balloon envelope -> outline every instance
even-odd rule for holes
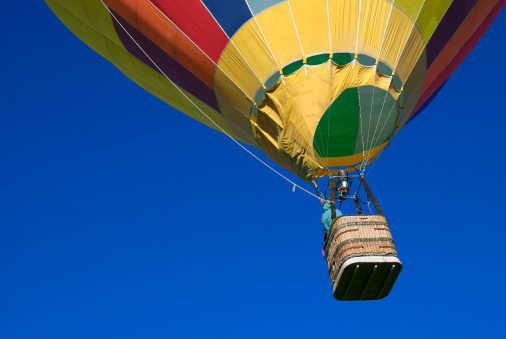
[[[506,0],[288,0],[103,0],[45,0],[51,9],[70,30],[139,85],[182,112],[247,144],[260,149],[275,162],[306,180],[312,180],[327,173],[326,168],[366,164],[376,157],[398,131],[424,108],[493,22]]]

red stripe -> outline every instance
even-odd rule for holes
[[[217,63],[221,54],[229,40],[219,25],[201,1],[197,0],[151,0],[164,14],[208,56],[216,63]]]
[[[481,25],[452,60],[439,75],[424,92],[420,97],[410,117],[411,118],[417,111],[430,97],[450,76],[468,55],[491,25],[506,2],[506,0],[501,0],[488,15]]]

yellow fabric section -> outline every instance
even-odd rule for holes
[[[416,27],[414,27],[408,39],[405,47],[395,69],[404,84],[406,82],[416,63],[419,62],[420,57],[425,50],[425,43],[420,33]],[[425,63],[427,58],[424,58]]]
[[[396,90],[391,81],[391,77],[385,76],[375,71],[375,66],[364,66],[356,61],[341,67],[330,60],[322,65],[306,66],[291,74],[283,77],[284,82],[280,79],[274,87],[267,91],[265,99],[258,107],[259,113],[257,123],[257,136],[264,152],[279,164],[295,173],[305,180],[313,180],[321,167],[318,163],[327,163],[327,158],[322,159],[319,155],[313,153],[313,136],[320,119],[333,101],[347,88],[370,85],[378,87],[390,92],[394,99],[398,100],[400,92]],[[339,163],[334,166],[351,165],[362,161],[362,153],[355,156],[332,159],[333,163]]]
[[[438,0],[436,1],[425,1],[416,23],[423,35],[425,42],[428,42],[448,8],[452,2],[452,0]]]
[[[322,167],[317,164],[312,155],[312,134],[303,121],[301,112],[298,111],[286,87],[279,81],[268,93],[262,104],[258,107],[259,113],[257,123],[260,127],[257,133],[262,149],[266,155],[277,162],[281,166],[307,180],[314,178],[317,172]]]
[[[424,51],[418,62],[415,66],[411,74],[404,86],[405,96],[405,101],[403,110],[399,120],[399,130],[408,120],[412,112],[415,107],[422,92],[423,88],[424,81],[426,73],[426,52]]]
[[[332,51],[345,51],[354,52],[356,45],[356,36],[359,12],[359,0],[329,0],[328,4],[329,6],[330,21],[332,44]]]
[[[381,44],[392,5],[388,1],[368,0],[362,0],[360,18],[359,33],[358,46],[357,50],[362,53],[378,56]]]
[[[405,12],[413,21],[416,20],[421,8],[425,1],[423,0],[395,0],[393,4]],[[440,0],[435,0],[438,1]]]
[[[326,51],[330,51],[330,45],[329,30],[326,0],[314,0],[310,1],[304,0],[289,0],[296,25],[305,56]]]
[[[344,166],[348,166],[357,164],[361,163],[364,159],[362,154],[354,154],[356,155],[341,157],[329,157],[325,158],[329,165],[333,167]],[[387,146],[389,142],[385,142],[385,143],[367,152],[368,156],[371,151],[369,158],[374,158],[383,148]]]
[[[245,116],[249,116],[249,113],[252,102],[252,99],[245,96],[245,95],[235,84],[231,79],[219,69],[217,69],[215,75],[215,79],[214,88],[218,99],[222,97],[232,104],[240,112]]]
[[[47,4],[65,25],[79,38],[101,55],[113,63],[118,69],[135,82],[170,105],[213,129],[220,130],[212,123],[162,75],[128,53],[121,43],[115,32],[112,20],[106,8],[98,1],[80,1],[46,0]],[[190,99],[194,103],[214,121],[233,137],[246,142],[236,135],[225,118],[220,114],[209,107],[187,92],[183,91]],[[90,9],[96,11],[93,15],[95,19],[93,23],[89,20]],[[100,22],[99,26],[92,26],[96,22]],[[257,147],[256,142],[252,145]]]
[[[394,6],[392,9],[389,22],[387,26],[383,43],[381,50],[380,59],[387,64],[394,70],[408,40],[414,24],[413,20],[398,8]]]
[[[277,62],[281,67],[297,59],[302,59],[302,54],[290,10],[287,2],[283,2],[263,12],[256,16],[259,25],[272,51]]]
[[[229,48],[226,48],[225,53],[220,58],[218,65],[222,72],[245,93],[248,98],[253,98],[257,89],[261,86],[261,83],[248,65],[245,60],[234,46],[235,45],[228,43]],[[215,76],[215,84],[220,78]]]
[[[231,40],[251,67],[260,80],[263,81],[269,77],[268,76],[278,69],[275,60],[274,60],[255,20],[250,20],[240,28],[232,38]],[[232,48],[230,42],[220,57],[220,61],[228,56],[228,50]]]

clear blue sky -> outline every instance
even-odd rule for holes
[[[123,74],[72,35],[42,1],[32,2],[9,1],[3,4],[0,23],[2,29],[0,101],[0,338],[335,338],[353,335],[366,338],[504,338],[506,263],[503,244],[506,238],[504,198],[506,187],[503,171],[506,161],[504,79],[506,17],[504,11],[426,111],[401,131],[380,159],[368,179],[387,216],[404,268],[389,298],[372,302],[338,302],[333,299],[325,261],[321,254],[322,237],[319,201],[297,190],[257,162],[226,137],[177,112],[130,81]],[[174,167],[174,158],[186,167]]]

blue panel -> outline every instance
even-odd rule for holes
[[[277,4],[285,1],[287,0],[246,0],[248,3],[254,15],[258,14],[264,10]]]
[[[214,17],[230,38],[234,35],[237,30],[247,21],[253,17],[245,1],[243,0],[202,0],[202,1]]]

